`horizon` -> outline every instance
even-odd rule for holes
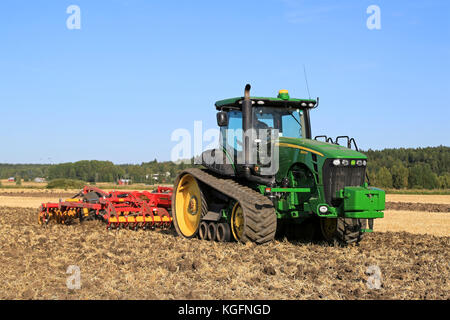
[[[44,165],[42,166],[49,165],[55,165],[67,163],[74,163],[82,161],[109,161],[116,165],[141,165],[145,163],[149,163],[155,160],[159,163],[165,163],[169,162],[174,163],[176,162],[169,160],[161,161],[156,158],[151,160],[134,163],[117,163],[109,160],[87,159],[82,159],[74,161],[63,162],[57,163],[6,163],[0,162],[0,165]],[[408,149],[415,150],[430,148],[450,148],[450,146],[442,145],[436,146],[431,146],[412,148],[403,148],[405,147],[395,148],[373,149],[364,150],[358,149],[362,153],[370,151],[376,152],[380,152],[388,150]],[[179,161],[188,160],[193,160],[192,159],[182,159]]]
[[[116,164],[136,164],[157,159],[162,162],[170,161],[171,149],[177,144],[170,139],[175,129],[184,128],[193,133],[194,121],[203,120],[203,129],[216,128],[214,101],[242,95],[246,82],[252,85],[252,96],[276,96],[279,89],[287,89],[294,98],[320,97],[320,106],[311,113],[313,136],[324,134],[329,136],[348,135],[355,138],[361,149],[425,148],[431,145],[444,146],[450,141],[449,120],[450,80],[447,74],[450,69],[450,36],[450,2],[442,0],[426,1],[340,1],[309,1],[281,0],[178,3],[174,0],[156,4],[144,1],[39,1],[9,1],[0,3],[0,35],[3,49],[0,53],[0,105],[2,120],[0,127],[0,164],[49,164],[75,162],[79,159],[110,161]],[[379,6],[381,14],[381,29],[370,30],[367,26],[370,15],[366,12],[372,4]],[[79,29],[69,29],[69,6],[76,4],[81,10]]]

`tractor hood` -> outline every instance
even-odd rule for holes
[[[316,140],[284,137],[279,137],[279,146],[282,147],[293,148],[312,153],[325,158],[341,158],[364,159],[368,159],[365,155],[355,150],[350,149],[343,146],[338,145],[324,142]]]

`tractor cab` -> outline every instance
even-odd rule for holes
[[[219,112],[217,116],[219,126],[221,130],[228,129],[254,129],[257,131],[261,129],[277,129],[280,136],[296,138],[311,138],[311,131],[308,110],[317,106],[317,101],[308,99],[291,99],[287,90],[280,90],[277,98],[259,97],[249,97],[252,109],[246,110],[242,108],[246,97],[239,97],[217,101],[215,105]],[[243,118],[246,111],[251,111],[248,116],[250,125],[244,128]]]
[[[219,164],[215,161],[203,162],[207,167],[221,174],[236,176],[242,176],[258,183],[269,184],[273,181],[274,171],[268,171],[264,174],[265,168],[273,168],[274,148],[279,137],[300,138],[311,139],[311,130],[309,118],[309,109],[317,107],[317,101],[309,99],[291,99],[287,90],[280,90],[277,98],[265,97],[250,97],[250,85],[246,85],[244,96],[217,101],[215,105],[218,111],[217,120],[221,133],[221,145],[219,150],[214,150],[214,158],[226,163]],[[211,149],[204,155],[211,157]]]

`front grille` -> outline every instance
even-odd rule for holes
[[[331,162],[335,159],[327,159],[324,164],[323,169],[323,181],[325,197],[327,204],[334,206],[338,206],[340,201],[336,197],[336,192],[342,189],[347,186],[360,186],[364,184],[365,176],[365,166],[347,165],[349,166],[334,166]],[[350,163],[352,159],[348,159]]]

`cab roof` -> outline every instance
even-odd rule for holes
[[[315,108],[317,105],[317,100],[311,99],[301,99],[291,98],[287,99],[267,97],[250,97],[251,102],[255,106],[266,106],[285,108],[289,107],[302,109],[309,108]],[[217,101],[215,104],[216,109],[220,110],[224,108],[241,109],[244,97],[234,97],[236,98],[231,98]],[[313,106],[309,106],[310,102],[314,104]]]

